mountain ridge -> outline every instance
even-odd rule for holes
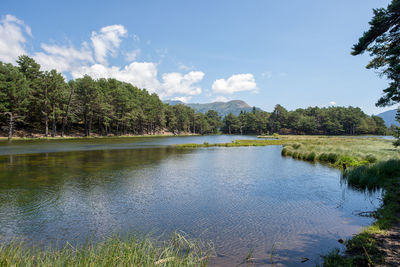
[[[376,115],[380,117],[385,121],[386,126],[389,127],[392,125],[400,126],[400,124],[395,120],[396,112],[397,114],[397,109],[393,109],[393,110],[386,111]]]
[[[241,111],[246,112],[251,112],[254,108],[242,100],[233,100],[226,102],[219,101],[208,103],[185,103],[181,101],[177,100],[166,100],[163,102],[172,105],[182,104],[192,108],[198,112],[206,113],[209,110],[213,110],[217,111],[220,116],[224,117],[230,113],[238,117]],[[257,111],[262,109],[256,107]]]

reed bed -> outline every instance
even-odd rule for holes
[[[149,238],[142,239],[138,239],[134,237],[121,238],[117,237],[109,238],[103,242],[75,247],[68,243],[61,249],[36,247],[20,241],[14,241],[4,244],[0,244],[0,266],[89,266],[178,266],[206,266],[209,258],[214,253],[213,244],[190,240],[182,234],[175,233],[168,241],[156,241]]]

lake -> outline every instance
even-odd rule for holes
[[[321,261],[320,255],[329,252],[332,248],[341,246],[336,240],[347,238],[372,222],[371,218],[357,216],[358,212],[375,210],[379,205],[376,195],[356,191],[341,183],[341,171],[319,164],[312,164],[281,156],[281,146],[255,147],[217,147],[193,149],[178,149],[169,145],[178,143],[229,142],[235,139],[256,138],[251,136],[193,136],[185,137],[105,138],[62,140],[49,140],[0,142],[0,240],[7,242],[15,237],[47,244],[70,242],[81,243],[89,239],[99,240],[110,235],[145,234],[168,236],[175,230],[181,231],[193,238],[212,241],[215,245],[218,256],[209,263],[216,266],[230,266],[241,263],[249,251],[253,249],[256,265],[271,265],[271,255],[276,266],[314,266]],[[308,257],[309,261],[300,263],[302,257]]]

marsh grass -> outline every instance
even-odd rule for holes
[[[399,221],[398,214],[400,210],[400,159],[379,162],[374,164],[365,165],[357,167],[344,171],[343,178],[350,186],[359,190],[368,191],[384,190],[384,194],[381,207],[377,209],[375,216],[376,219],[372,226],[365,228],[364,231],[345,242],[347,255],[342,255],[338,249],[323,257],[324,261],[324,266],[373,266],[377,264],[384,264],[384,255],[378,246],[377,234],[381,235],[385,234],[385,230],[390,229],[393,225]]]
[[[174,147],[181,148],[191,148],[212,147],[234,147],[255,146],[261,146],[276,145],[280,145],[284,143],[280,140],[235,140],[230,143],[215,143],[211,144],[207,142],[205,142],[202,144],[193,143],[185,144],[181,144],[173,145]]]
[[[133,237],[122,238],[116,237],[110,238],[100,243],[90,244],[86,244],[80,247],[75,247],[68,243],[63,247],[59,249],[36,247],[20,241],[15,241],[5,244],[0,244],[0,266],[108,266],[206,266],[209,258],[214,252],[213,244],[190,240],[184,235],[175,233],[168,241],[159,241],[148,238],[140,239]]]

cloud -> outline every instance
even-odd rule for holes
[[[185,71],[189,71],[193,69],[193,67],[191,67],[187,66],[182,63],[179,63],[178,66],[179,69]]]
[[[34,54],[34,59],[40,64],[43,69],[47,70],[56,69],[60,72],[69,72],[86,64],[90,63],[94,63],[91,50],[87,43],[84,42],[80,50],[75,49],[72,45],[70,46],[61,46],[55,45],[41,44],[41,48],[45,51],[43,52],[39,52]]]
[[[212,86],[212,89],[214,93],[228,94],[232,94],[238,92],[248,91],[257,92],[257,87],[253,74],[247,73],[249,74],[241,74],[233,75],[229,78],[227,80],[223,79],[219,79],[214,82]]]
[[[27,35],[32,36],[31,29],[29,26],[25,25],[23,21],[18,19],[14,16],[9,14],[0,19],[0,60],[5,62],[14,63],[18,56],[23,54],[27,54],[24,46],[27,41],[25,36]]]
[[[96,64],[89,66],[84,66],[77,69],[71,72],[71,74],[74,79],[82,77],[86,74],[96,79],[101,78],[114,78],[118,80],[130,83],[140,88],[144,88],[151,92],[157,92],[160,87],[160,84],[157,78],[158,72],[156,63],[148,62],[133,62],[122,69],[116,66],[108,67],[101,64]]]
[[[217,96],[211,101],[214,102],[228,102],[230,99],[226,97],[222,96]]]
[[[121,37],[125,37],[127,35],[127,31],[123,25],[112,25],[101,28],[99,33],[93,31],[91,36],[92,44],[94,49],[94,53],[96,61],[107,66],[107,62],[106,57],[110,52],[112,56],[116,56],[116,50],[120,45],[122,41]]]
[[[337,104],[336,102],[332,101],[330,101],[329,104],[333,106]]]
[[[126,60],[128,61],[132,61],[136,60],[140,53],[141,53],[141,49],[136,49],[132,51],[126,53]]]
[[[268,79],[272,78],[272,72],[270,71],[266,71],[262,73],[261,72],[261,76],[264,78]]]
[[[149,62],[137,62],[137,57],[141,52],[140,48],[129,51],[123,54],[130,63],[124,66],[109,66],[107,60],[108,55],[116,56],[123,37],[127,36],[127,31],[123,25],[112,25],[101,28],[99,31],[93,31],[90,38],[92,43],[83,42],[80,48],[75,48],[72,44],[62,45],[41,43],[41,51],[33,53],[32,57],[46,70],[55,69],[64,74],[69,74],[75,79],[88,75],[96,79],[101,78],[113,78],[130,83],[140,88],[144,88],[151,92],[155,92],[161,97],[174,97],[186,102],[190,100],[192,96],[202,93],[202,89],[195,84],[202,80],[205,74],[200,71],[191,71],[185,74],[178,72],[164,73],[159,80],[158,67],[159,63]],[[27,54],[23,46],[27,41],[24,35],[30,35],[32,30],[21,21],[12,15],[8,15],[0,20],[0,60],[10,62],[15,61],[20,54]],[[156,51],[161,58],[167,53],[167,49],[160,49]],[[138,37],[134,34],[134,40],[139,41]],[[190,71],[185,65],[184,71]],[[179,69],[183,70],[183,66]]]
[[[183,97],[178,97],[172,98],[172,100],[177,101],[182,101],[180,102],[188,103],[191,99],[193,97],[189,96],[185,96]]]
[[[201,94],[202,91],[200,87],[192,85],[199,82],[203,79],[205,74],[200,71],[192,71],[184,75],[180,73],[176,72],[163,74],[162,77],[163,82],[162,85],[162,90],[159,92],[162,97],[169,96],[176,94],[195,95]]]

